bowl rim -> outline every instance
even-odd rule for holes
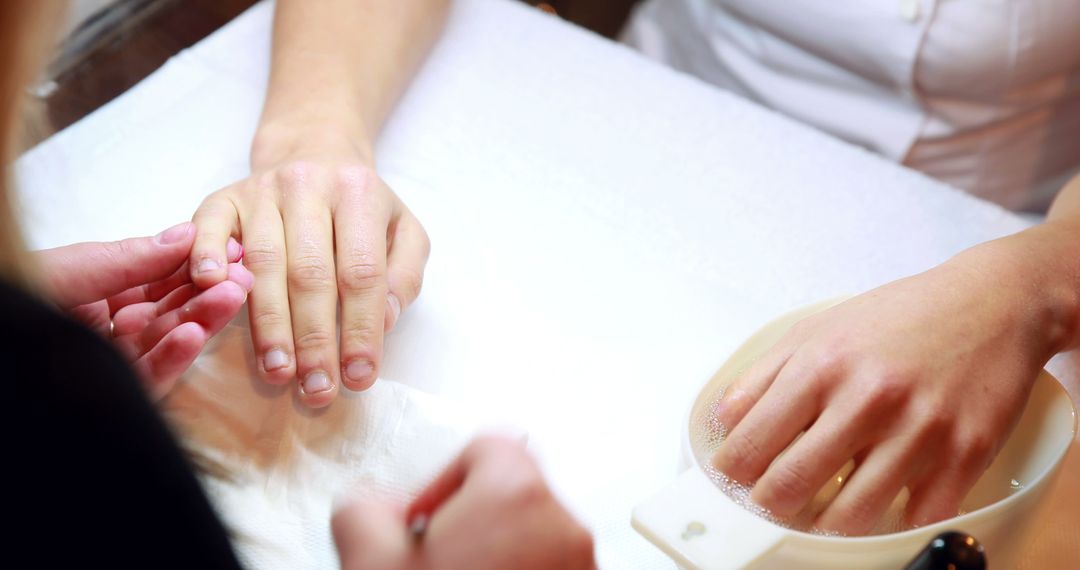
[[[1077,406],[1059,380],[1047,370],[1041,369],[1032,388],[1038,383],[1052,382],[1055,400],[1063,398],[1068,404],[1072,416],[1071,435],[1054,454],[1053,458],[1034,479],[1020,490],[1008,496],[969,512],[927,525],[892,533],[863,536],[835,536],[819,534],[786,527],[764,518],[759,519],[787,532],[791,537],[810,542],[828,542],[839,541],[846,544],[871,545],[941,532],[972,521],[988,509],[999,509],[1006,508],[1016,502],[1025,500],[1037,490],[1047,485],[1057,471],[1076,439],[1080,423]],[[822,307],[815,314],[851,297],[851,295],[844,295],[801,305],[784,312],[756,329],[740,344],[731,353],[695,393],[683,416],[681,432],[681,457],[684,467],[704,471],[694,455],[690,436],[692,415],[705,393],[718,378],[717,374],[757,335],[798,313],[813,307]],[[715,491],[730,501],[730,497],[717,487]],[[746,510],[749,516],[758,516]]]

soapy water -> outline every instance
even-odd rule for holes
[[[718,411],[724,393],[722,389],[711,397],[708,405],[696,409],[691,419],[690,446],[695,460],[716,486],[737,504],[755,515],[790,529],[825,536],[840,536],[844,535],[815,528],[813,523],[839,493],[855,466],[853,461],[849,461],[818,493],[801,513],[788,519],[781,519],[751,500],[752,484],[743,484],[733,480],[712,466],[712,459],[726,438],[728,430],[720,421]],[[877,535],[901,532],[916,527],[905,522],[904,512],[910,495],[905,487],[867,535]],[[1006,491],[994,491],[993,497],[988,500],[964,505],[957,516],[994,502],[1024,489],[1025,485],[1015,478],[1008,478]]]
[[[737,504],[754,515],[789,529],[830,537],[845,536],[839,533],[815,528],[813,524],[817,517],[825,510],[840,491],[844,482],[854,468],[853,462],[848,462],[814,498],[804,510],[794,517],[782,519],[751,500],[753,486],[732,480],[712,465],[712,459],[726,437],[727,429],[719,420],[718,410],[723,394],[721,390],[710,403],[692,418],[691,447],[697,463],[718,488]],[[904,510],[909,495],[905,488],[881,518],[868,535],[895,533],[914,528],[904,522]]]

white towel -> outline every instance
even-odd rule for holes
[[[338,564],[329,529],[332,504],[338,497],[355,493],[373,493],[407,502],[461,449],[489,415],[460,404],[381,378],[371,389],[359,394],[344,390],[330,407],[320,410],[306,409],[295,398],[295,382],[284,386],[269,386],[258,379],[247,326],[231,323],[212,343],[165,402],[164,410],[190,448],[224,468],[230,477],[226,480],[207,475],[202,479],[233,537],[237,552],[245,566],[262,569],[329,568]]]

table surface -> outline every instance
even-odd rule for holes
[[[461,0],[455,4],[447,30],[377,142],[379,172],[425,224],[434,245],[422,296],[388,337],[383,378],[496,411],[525,427],[556,491],[596,533],[599,562],[607,568],[671,567],[669,562],[628,527],[630,508],[676,476],[683,415],[696,391],[740,341],[771,317],[817,299],[863,290],[929,268],[968,246],[1027,227],[1019,217],[639,57],[628,49],[506,0]],[[271,6],[264,3],[170,62],[131,91],[22,156],[17,165],[28,238],[33,247],[152,234],[187,217],[207,193],[247,174],[247,149],[258,118],[267,76]],[[1080,506],[1077,453],[1072,453],[1031,552],[1031,567],[1055,567],[1080,558]]]

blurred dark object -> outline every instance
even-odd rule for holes
[[[984,551],[981,545],[975,538],[963,533],[952,531],[948,531],[937,536],[909,563],[905,570],[986,570],[986,559]]]
[[[550,7],[562,18],[613,39],[619,32],[627,19],[631,9],[638,0],[548,0],[544,1],[530,0],[527,2],[535,6]]]
[[[163,64],[172,56],[202,39],[254,4],[257,0],[117,0],[86,20],[62,41],[42,80],[31,92],[44,107],[38,111],[56,132],[73,123],[132,87]],[[35,140],[28,140],[27,144],[38,142],[50,133],[39,125],[32,130]]]

